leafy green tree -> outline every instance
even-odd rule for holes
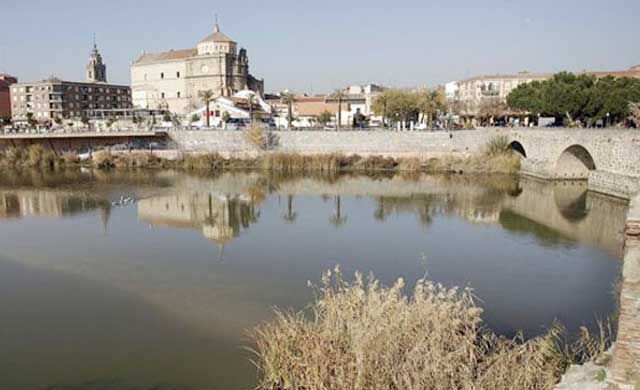
[[[228,123],[229,122],[231,118],[230,114],[226,111],[225,110],[222,114],[221,119],[224,124]]]
[[[203,90],[205,91],[200,91],[199,94],[200,99],[204,102],[206,109],[205,115],[206,123],[206,127],[210,127],[210,103],[214,96],[214,92],[211,90]]]
[[[36,121],[33,113],[31,112],[27,112],[26,115],[26,119],[29,126],[30,127],[34,127],[37,123],[37,121]]]
[[[625,121],[629,114],[629,102],[640,101],[640,79],[607,77],[601,78],[585,74],[577,75],[563,71],[548,80],[521,85],[512,91],[507,98],[507,104],[513,110],[525,113],[536,114],[555,117],[557,122],[565,120],[569,122],[582,123],[588,126],[593,125],[598,121],[607,119],[614,123],[619,123]]]
[[[10,116],[5,114],[1,119],[0,117],[0,124],[7,126],[11,124],[12,122],[12,120]]]
[[[425,117],[428,127],[432,125],[434,118],[438,111],[444,111],[446,108],[446,98],[442,90],[437,88],[431,89],[427,88],[416,92],[416,102],[418,110]]]
[[[318,116],[318,122],[325,126],[330,122],[333,116],[329,111],[325,110]]]
[[[421,110],[418,94],[413,92],[399,89],[387,89],[378,96],[373,102],[372,109],[376,114],[388,116],[392,122],[404,121],[405,122],[416,120]]]

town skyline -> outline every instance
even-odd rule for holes
[[[221,29],[252,53],[252,69],[266,80],[265,90],[273,93],[286,89],[298,92],[323,93],[352,84],[376,83],[390,86],[405,87],[440,84],[481,74],[516,73],[520,71],[543,72],[626,69],[640,62],[633,50],[621,50],[632,45],[632,36],[640,34],[640,28],[632,23],[632,15],[640,10],[640,5],[614,1],[630,12],[608,12],[617,5],[602,6],[592,1],[580,2],[580,8],[573,7],[574,1],[553,5],[554,14],[544,14],[553,7],[549,1],[537,2],[536,8],[521,1],[491,1],[498,5],[490,8],[490,15],[480,6],[466,3],[464,11],[454,13],[453,7],[437,2],[431,5],[411,4],[415,11],[401,22],[396,19],[402,10],[388,9],[385,16],[382,8],[374,4],[356,11],[361,2],[352,2],[339,14],[336,2],[328,2],[324,8],[313,5],[303,7],[283,0],[271,8],[253,2],[231,5],[192,1],[193,9],[205,9],[197,14],[180,8],[167,14],[162,2],[143,1],[133,5],[118,1],[106,5],[94,4],[84,6],[73,0],[55,8],[46,2],[10,3],[5,10],[7,21],[0,28],[3,37],[15,36],[16,20],[13,15],[30,15],[31,23],[22,25],[21,40],[0,39],[0,71],[15,75],[23,81],[43,79],[53,75],[63,79],[76,80],[83,78],[83,65],[91,50],[94,34],[109,70],[109,82],[130,85],[129,65],[141,52],[189,48],[194,46],[194,38],[211,32],[214,22],[214,12],[219,13]],[[302,9],[334,27],[314,29],[300,18],[287,18]],[[427,17],[421,22],[415,15],[451,15],[447,23]],[[79,21],[61,29],[58,16]],[[53,43],[43,44],[42,35],[57,37]],[[600,28],[579,27],[601,21]],[[176,20],[188,20],[173,29]],[[494,36],[500,37],[499,45],[495,45]],[[478,29],[473,35],[464,35]],[[508,37],[502,30],[511,32]]]

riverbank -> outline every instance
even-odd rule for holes
[[[165,168],[210,171],[249,170],[261,170],[292,173],[387,172],[468,173],[491,173],[514,174],[518,172],[520,167],[520,157],[515,153],[501,146],[494,150],[489,149],[484,153],[468,156],[446,156],[422,159],[416,157],[396,158],[380,156],[368,156],[337,154],[326,154],[304,155],[295,153],[265,152],[253,156],[233,157],[216,153],[164,151],[159,152],[139,151],[100,151],[85,159],[73,153],[57,154],[38,145],[33,145],[26,149],[10,148],[3,151],[0,155],[0,165],[7,166],[54,169],[77,166],[86,166],[104,169],[121,168]]]

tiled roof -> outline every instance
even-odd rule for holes
[[[198,55],[197,54],[197,50],[192,48],[193,49],[188,49],[172,50],[163,52],[153,53],[144,53],[134,61],[134,64],[143,64],[156,62],[169,61],[183,59]]]
[[[236,43],[233,40],[224,34],[218,31],[217,31],[212,34],[206,37],[200,41],[200,43],[209,42],[225,42]]]
[[[338,105],[329,103],[321,102],[310,101],[304,102],[300,102],[296,101],[295,105],[296,111],[299,116],[318,116],[325,111],[327,111],[333,114],[337,113],[338,109]]]

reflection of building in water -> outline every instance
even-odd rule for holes
[[[0,218],[21,218],[29,216],[42,216],[59,217],[75,215],[99,209],[104,222],[108,220],[110,212],[110,205],[108,201],[84,196],[79,194],[42,190],[20,190],[16,191],[0,191]]]
[[[247,229],[251,224],[256,222],[259,214],[252,199],[246,196],[215,193],[196,192],[194,193],[182,193],[166,196],[149,198],[138,202],[138,213],[140,219],[153,225],[161,225],[173,227],[196,229],[201,231],[204,237],[220,245],[222,251],[224,244],[239,236],[242,229]]]

